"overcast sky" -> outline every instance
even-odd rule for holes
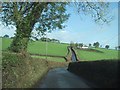
[[[111,6],[110,12],[114,17],[113,21],[110,24],[101,26],[101,25],[96,24],[93,20],[93,19],[88,16],[80,15],[78,15],[77,11],[71,7],[67,8],[67,12],[71,14],[69,19],[65,24],[68,26],[62,30],[57,30],[47,34],[47,37],[52,38],[54,38],[60,40],[62,42],[70,43],[71,41],[81,43],[87,44],[88,45],[89,43],[93,44],[93,43],[98,41],[103,47],[107,44],[110,45],[111,48],[115,48],[113,47],[118,46],[118,7],[117,3],[112,3]],[[0,22],[0,36],[4,36],[6,34],[10,36],[10,37],[14,36],[15,30],[16,28],[15,27],[10,29],[11,28],[4,27]]]

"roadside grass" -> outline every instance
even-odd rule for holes
[[[117,88],[118,86],[118,81],[119,79],[118,74],[119,76],[118,67],[119,63],[120,65],[120,60],[100,60],[96,61],[88,61],[74,62],[70,63],[68,67],[68,70],[77,75],[88,81],[90,84],[90,86],[92,82],[93,86],[91,87],[96,88]]]
[[[49,42],[45,43],[47,42],[37,41],[31,41],[33,42],[29,42],[28,47],[27,49],[29,53],[34,54],[40,54],[47,55],[45,54],[51,55],[62,56],[66,56],[67,54],[67,48],[68,44],[55,43]],[[2,50],[7,50],[10,45],[12,41],[12,39],[6,38],[2,38]],[[47,49],[46,47],[47,45]]]
[[[59,67],[64,67],[68,65],[68,63],[64,62],[59,62],[51,61],[39,58],[33,58],[29,56],[25,57],[23,56],[25,55],[13,53],[8,52],[4,52],[3,50],[2,55],[2,88],[30,88],[34,86],[37,82],[41,80],[48,71],[49,69]]]
[[[31,55],[31,57],[35,58],[46,59],[49,61],[62,62],[66,62],[64,58],[52,57],[48,57],[46,58],[46,56],[41,56]]]
[[[3,52],[2,65],[2,87],[5,88],[29,88],[35,84],[38,79],[42,78],[45,73],[46,75],[47,70],[48,72],[48,67],[46,61],[41,59],[33,59],[29,57],[25,57],[27,58],[21,56],[20,54],[16,54],[6,53]]]
[[[99,60],[103,60],[107,59],[105,60],[109,59],[107,60],[112,59],[118,59],[119,58],[118,55],[118,51],[120,54],[120,51],[108,49],[98,48],[93,48],[93,52],[92,50],[90,51],[91,50],[86,51],[88,50],[79,49],[75,50],[77,51],[77,54],[82,62],[82,60],[85,61],[91,61]],[[95,50],[96,50],[96,51],[95,52]]]

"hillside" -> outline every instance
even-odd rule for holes
[[[49,55],[66,56],[67,52],[67,48],[68,44],[64,44],[58,43],[49,42],[45,43],[47,42],[37,41],[31,41],[33,42],[29,42],[28,47],[27,49],[29,53],[36,54],[41,54],[46,55],[46,53]],[[6,38],[2,38],[2,50],[7,50],[10,45],[12,41],[12,39]],[[47,45],[47,48],[46,47]],[[47,53],[46,51],[47,50]]]
[[[109,59],[107,60],[112,59],[118,59],[118,53],[120,53],[120,51],[108,49],[100,48],[94,48],[90,49],[84,49],[86,50],[82,49],[77,49],[76,52],[77,50],[77,55],[78,55],[81,61],[91,61],[100,60],[104,60],[102,59],[106,60]]]

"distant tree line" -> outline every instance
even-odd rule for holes
[[[110,49],[108,48],[111,46],[107,45],[105,47],[106,49]]]
[[[115,48],[116,50],[120,50],[120,46],[116,46]]]
[[[98,48],[102,48],[102,44],[101,46],[99,42],[92,43],[94,44],[88,43],[90,44],[86,45],[82,43],[75,43],[71,41],[70,44],[71,47],[78,48],[86,47],[90,48],[93,47]],[[110,47],[110,45],[105,45],[105,47],[103,48],[109,49]],[[115,48],[116,50],[120,50],[120,46],[116,46]]]
[[[2,36],[5,38],[9,38],[9,35],[5,34],[7,35]]]
[[[55,42],[60,43],[60,41],[56,39],[52,39],[44,37],[41,37],[39,40],[37,37],[33,37],[29,40],[32,41],[33,41],[34,38],[35,41],[39,41],[48,42]]]
[[[55,42],[60,43],[60,41],[56,39],[52,39],[44,37],[43,37],[39,39],[36,37],[31,37],[37,41],[40,41],[47,42],[45,41],[50,42]],[[9,35],[8,36],[7,34],[2,37],[4,38],[10,38]],[[14,37],[11,37],[12,40]],[[31,38],[30,41],[33,41]]]
[[[78,48],[82,48],[84,46],[88,46],[83,44],[84,43],[75,43],[71,41],[70,44],[71,47]]]
[[[95,42],[94,44],[93,42],[93,46],[96,48],[97,48],[101,45],[100,44],[99,42]]]
[[[75,43],[71,41],[70,44],[71,47],[82,48],[83,46],[86,47],[90,47],[88,48],[92,47],[92,44],[90,42],[89,45],[86,45],[82,43]],[[98,43],[100,42],[97,42],[93,43],[93,46],[96,48],[98,48],[100,44]]]
[[[41,40],[39,41],[47,42],[45,41],[50,42],[55,42],[60,43],[60,41],[56,39],[52,39],[43,37],[39,39]]]

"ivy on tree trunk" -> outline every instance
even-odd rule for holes
[[[30,36],[31,38],[31,33],[34,27],[34,25],[37,21],[37,20],[40,16],[42,12],[43,8],[44,5],[48,5],[47,4],[43,4],[42,6],[41,4],[41,9],[39,4],[38,7],[40,8],[36,9],[37,7],[34,8],[28,16],[24,19],[22,19],[22,17],[20,17],[20,13],[19,16],[17,12],[18,17],[17,15],[18,18],[21,18],[21,19],[17,19],[16,24],[16,28],[17,28],[15,37],[14,38],[10,47],[10,50],[14,52],[27,52],[27,48],[29,40]],[[39,9],[39,13],[38,11]]]
[[[32,27],[30,26],[25,25],[27,24],[22,24],[17,26],[16,34],[14,38],[10,47],[10,50],[16,52],[24,52],[22,51],[26,52],[27,50],[28,42],[31,35],[32,29]]]

